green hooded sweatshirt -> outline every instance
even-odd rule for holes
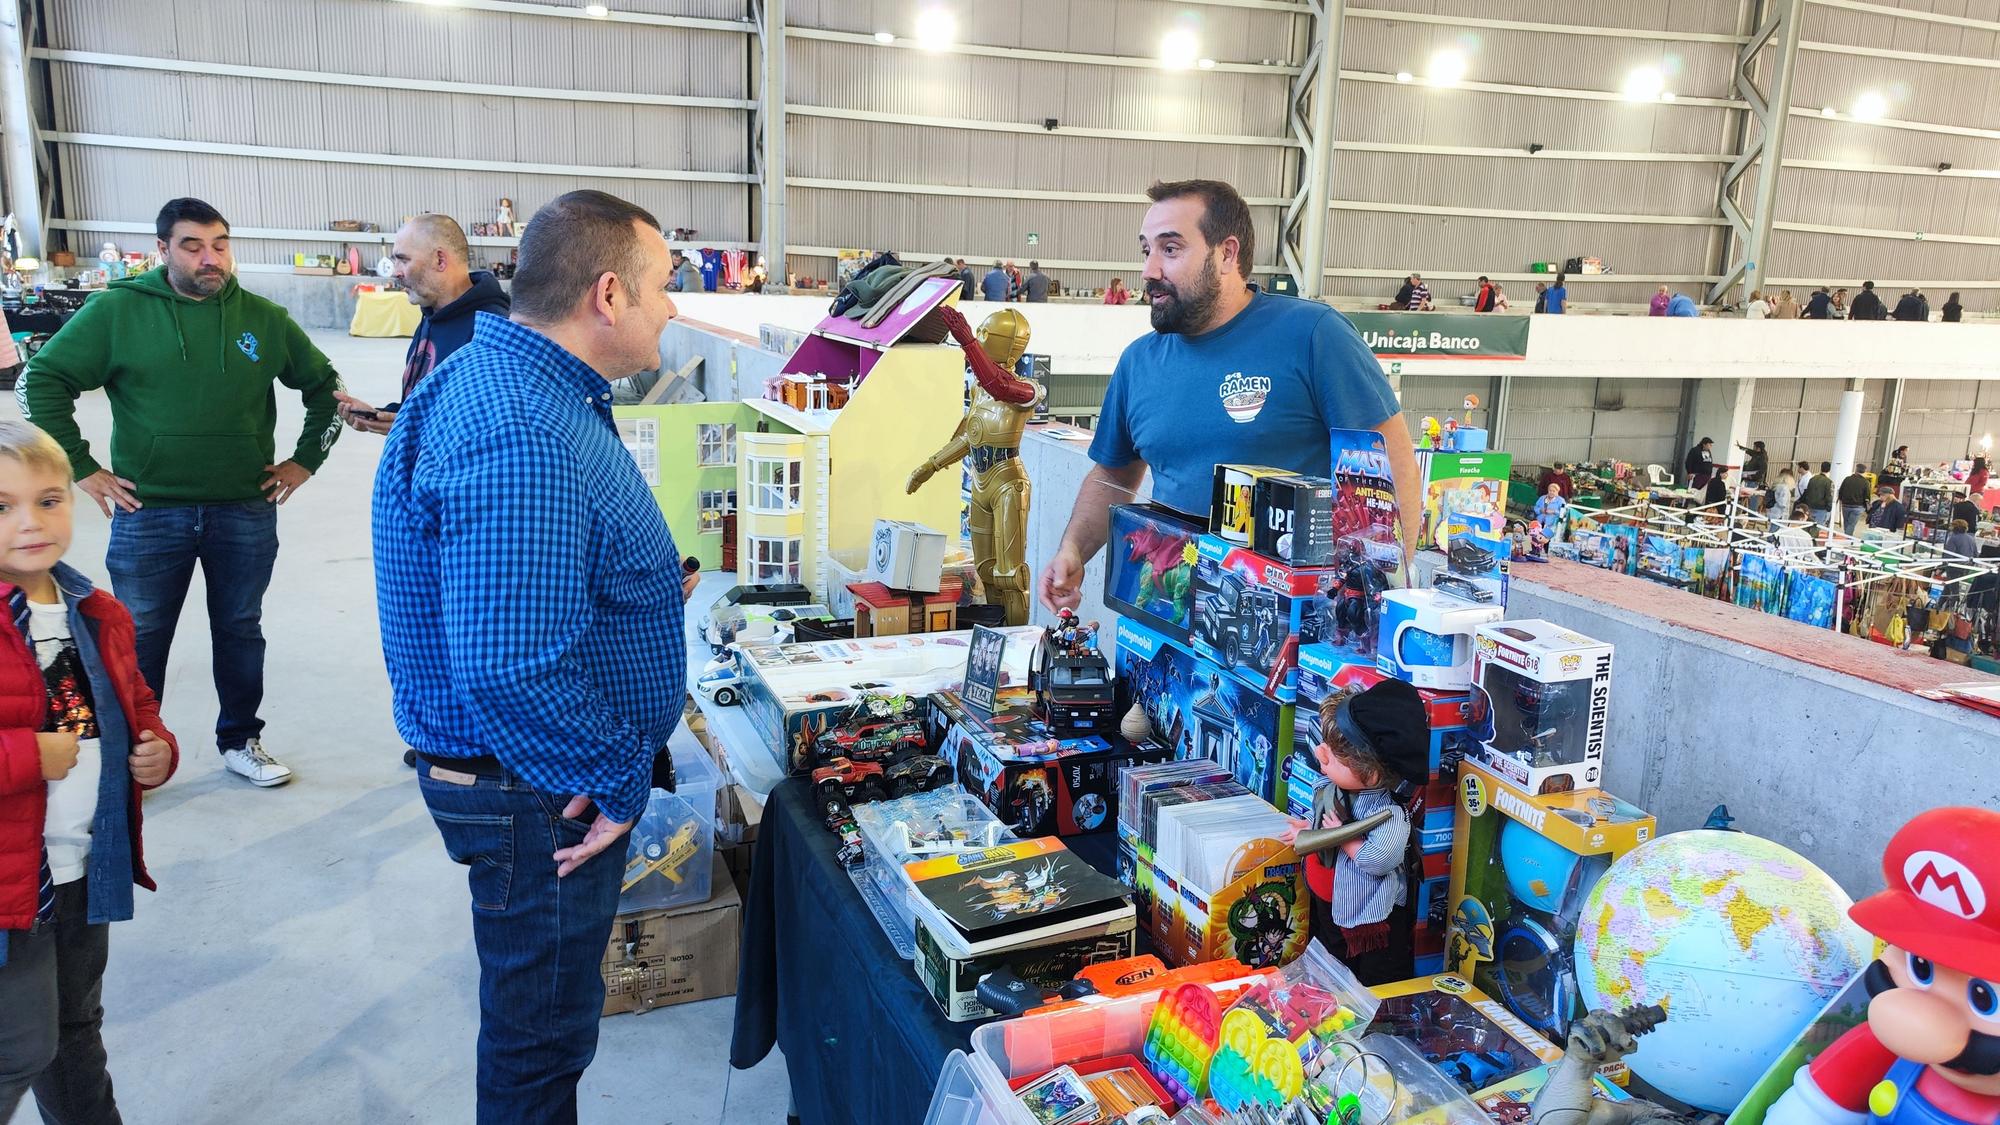
[[[316,473],[341,430],[333,394],[343,385],[327,359],[279,305],[241,289],[232,275],[217,294],[199,302],[178,293],[162,268],[116,282],[94,297],[33,357],[16,390],[23,416],[50,434],[66,451],[78,480],[105,468],[93,455],[73,416],[78,395],[102,387],[112,404],[111,472],[134,483],[141,504],[167,506],[244,502],[261,499],[266,467],[275,463],[276,381],[299,392],[307,408],[303,431],[290,460]]]

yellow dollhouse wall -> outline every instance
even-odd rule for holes
[[[923,460],[950,440],[964,412],[965,362],[961,349],[948,345],[898,344],[883,355],[832,424],[828,541],[830,552],[855,552],[854,557],[865,559],[877,518],[918,522],[945,534],[948,542],[957,542],[963,508],[961,470],[956,465],[939,472],[913,496],[904,494],[907,477]]]
[[[796,539],[800,541],[800,582],[812,589],[818,582],[821,560],[813,532],[813,515],[820,493],[820,474],[812,437],[790,432],[754,433],[739,428],[738,473],[737,543],[738,583],[756,583],[756,556],[753,539]],[[759,511],[757,490],[752,481],[753,459],[798,460],[801,464],[800,507],[788,512]]]

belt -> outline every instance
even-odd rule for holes
[[[434,767],[489,778],[499,778],[505,769],[498,758],[492,755],[481,755],[466,757],[452,757],[425,753],[420,751],[417,757]]]
[[[981,473],[1003,461],[1015,458],[1018,454],[1018,449],[1014,447],[998,447],[980,446],[971,448],[969,456],[974,472]]]

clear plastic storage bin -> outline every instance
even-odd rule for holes
[[[718,767],[692,739],[680,739],[672,747],[677,789],[674,793],[653,789],[644,812],[631,830],[618,912],[625,914],[706,902],[711,897],[717,797],[724,781]]]
[[[909,849],[907,833],[896,831],[896,824],[916,822],[963,831],[990,845],[1016,840],[1015,834],[962,786],[954,785],[896,800],[859,804],[852,809],[864,842],[866,863],[850,872],[864,900],[900,956],[913,960],[915,952],[913,886],[902,865],[924,857]]]

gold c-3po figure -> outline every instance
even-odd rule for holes
[[[1042,387],[1011,372],[1028,347],[1029,329],[1024,315],[1008,308],[988,316],[975,335],[961,312],[947,305],[936,310],[966,355],[979,386],[952,440],[911,473],[905,491],[912,494],[938,472],[963,459],[970,465],[972,482],[969,523],[977,571],[989,601],[1003,606],[1009,626],[1027,624],[1030,579],[1025,560],[1025,541],[1031,486],[1018,455],[1024,427],[1044,394]]]

